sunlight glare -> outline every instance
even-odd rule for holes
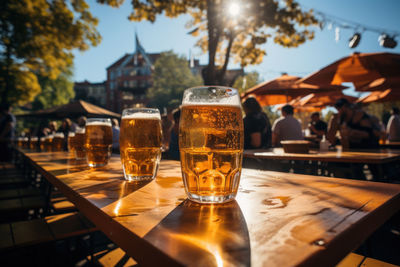
[[[240,7],[238,3],[231,3],[228,8],[228,11],[231,16],[236,16],[238,15],[240,11]]]

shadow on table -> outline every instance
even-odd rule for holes
[[[190,265],[194,263],[201,266],[221,266],[225,265],[234,266],[249,266],[251,253],[248,229],[242,212],[237,202],[233,201],[228,203],[215,205],[202,205],[186,200],[173,211],[145,236],[146,239],[185,265]]]
[[[128,195],[138,190],[146,185],[152,181],[144,181],[134,182],[122,181],[119,179],[115,179],[108,182],[89,186],[75,190],[79,193],[84,196],[91,201],[100,208],[104,207],[123,198]]]

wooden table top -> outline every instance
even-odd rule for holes
[[[400,185],[352,180],[243,169],[239,192],[235,201],[219,205],[201,205],[187,200],[182,182],[179,161],[162,161],[157,178],[151,182],[134,184],[124,181],[119,157],[113,156],[106,167],[96,170],[91,170],[82,162],[77,162],[65,152],[43,153],[29,153],[25,150],[25,155],[48,180],[54,185],[112,240],[142,265],[157,265],[236,266],[292,266],[301,264],[316,266],[334,265],[347,254],[354,249],[384,222],[400,209]]]
[[[379,144],[380,147],[385,148],[400,148],[400,141],[387,141],[387,142],[383,144]]]
[[[282,148],[272,148],[274,149],[260,150],[246,150],[244,153],[244,157],[252,158],[265,159],[288,160],[303,160],[320,161],[327,162],[360,163],[366,163],[379,164],[390,163],[395,161],[400,160],[400,153],[396,153],[396,151],[387,150],[353,151],[342,151],[340,148],[336,151],[329,151],[325,152],[315,151],[311,150],[308,154],[300,153],[285,153]]]

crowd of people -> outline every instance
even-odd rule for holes
[[[322,120],[319,112],[312,112],[307,131],[319,141],[325,136],[333,146],[339,144],[345,149],[377,148],[381,140],[400,141],[400,121],[399,108],[393,107],[391,116],[386,127],[374,116],[370,115],[360,107],[351,103],[344,98],[338,100],[335,105],[338,112],[332,116],[328,123]],[[294,108],[290,105],[286,105],[281,108],[281,116],[271,124],[269,118],[255,98],[249,97],[243,101],[242,106],[245,114],[243,119],[244,129],[244,149],[265,149],[281,146],[281,141],[288,140],[301,140],[305,138],[300,121],[294,117]],[[166,156],[171,159],[179,159],[179,130],[180,108],[162,116],[163,142],[163,147],[166,152]],[[25,135],[29,138],[35,136],[39,138],[60,133],[64,135],[64,149],[67,150],[67,142],[69,133],[74,132],[79,128],[85,128],[86,117],[81,116],[75,122],[66,117],[57,128],[57,121],[51,121],[46,125],[39,125],[39,127],[32,128]],[[10,106],[4,104],[0,109],[0,149],[5,152],[0,153],[1,160],[8,160],[11,141],[14,137],[16,120],[12,114]],[[119,123],[117,119],[112,119],[113,135],[113,144],[112,148],[114,152],[119,152]]]

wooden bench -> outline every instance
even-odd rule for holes
[[[47,242],[55,241],[86,234],[96,231],[97,229],[93,224],[82,215],[79,213],[76,212],[72,213],[49,216],[45,218],[28,221],[23,221],[4,224],[0,224],[0,248],[0,252],[2,252],[23,247],[35,245]]]
[[[371,258],[367,257],[354,253],[350,253],[335,267],[398,267],[398,266]]]

